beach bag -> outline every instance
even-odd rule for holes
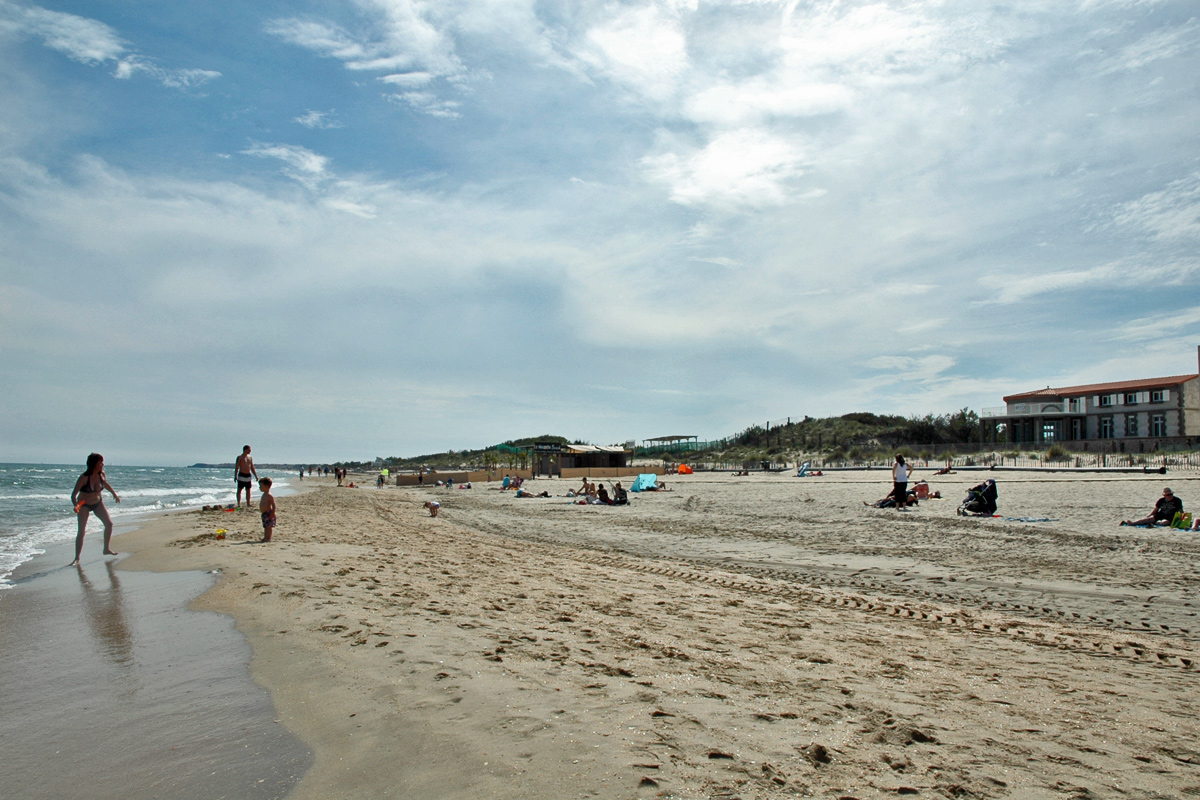
[[[1169,527],[1179,529],[1190,529],[1193,522],[1193,518],[1191,513],[1177,512],[1174,516]]]

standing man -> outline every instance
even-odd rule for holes
[[[907,502],[907,485],[909,474],[908,468],[902,455],[897,454],[895,458],[895,463],[893,467],[893,479],[894,485],[893,492],[893,496],[896,502],[896,508],[902,511],[906,510]]]
[[[244,488],[246,495],[246,506],[250,508],[251,500],[252,480],[258,480],[257,472],[252,459],[250,445],[244,445],[242,453],[236,460],[235,467],[237,490],[237,505],[241,507],[241,495]]]

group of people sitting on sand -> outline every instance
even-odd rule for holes
[[[629,501],[627,491],[618,480],[614,485],[611,496],[604,484],[589,481],[587,477],[583,477],[581,486],[576,490],[568,490],[566,497],[578,499],[578,504],[605,505],[627,505]]]
[[[1191,514],[1185,513],[1182,501],[1174,495],[1172,489],[1168,487],[1164,487],[1162,495],[1156,502],[1154,507],[1147,517],[1135,521],[1127,520],[1121,522],[1120,526],[1149,527],[1168,527],[1196,531],[1200,531],[1200,518],[1193,520]]]

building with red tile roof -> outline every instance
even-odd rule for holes
[[[981,415],[984,422],[990,424],[996,441],[1009,444],[1043,446],[1058,442],[1073,449],[1133,452],[1146,452],[1170,445],[1191,444],[1200,440],[1200,372],[1180,375],[1032,390],[1004,396],[1004,408],[985,409]]]

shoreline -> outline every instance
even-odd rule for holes
[[[309,765],[311,751],[280,726],[267,692],[253,680],[249,665],[253,649],[230,617],[199,609],[195,601],[219,581],[205,570],[144,571],[129,568],[140,532],[174,526],[186,508],[145,513],[116,525],[112,542],[118,556],[101,556],[102,529],[97,520],[91,521],[79,568],[67,566],[74,553],[74,538],[52,542],[14,570],[0,598],[0,680],[6,687],[6,708],[0,731],[6,754],[5,788],[28,799],[73,796],[86,784],[89,797],[138,800],[142,798],[231,796],[268,799],[285,797]]]
[[[86,547],[80,568],[64,566],[73,554],[74,542],[59,542],[22,566],[22,575],[0,598],[0,680],[5,686],[5,712],[0,719],[0,739],[5,745],[5,789],[15,797],[54,799],[79,795],[85,785],[87,797],[127,800],[227,796],[262,799],[285,797],[309,764],[309,749],[279,726],[267,693],[253,682],[248,665],[252,649],[230,617],[192,609],[193,601],[215,584],[215,576],[196,571],[169,573],[136,572],[126,569],[127,556],[101,557],[98,544]]]

